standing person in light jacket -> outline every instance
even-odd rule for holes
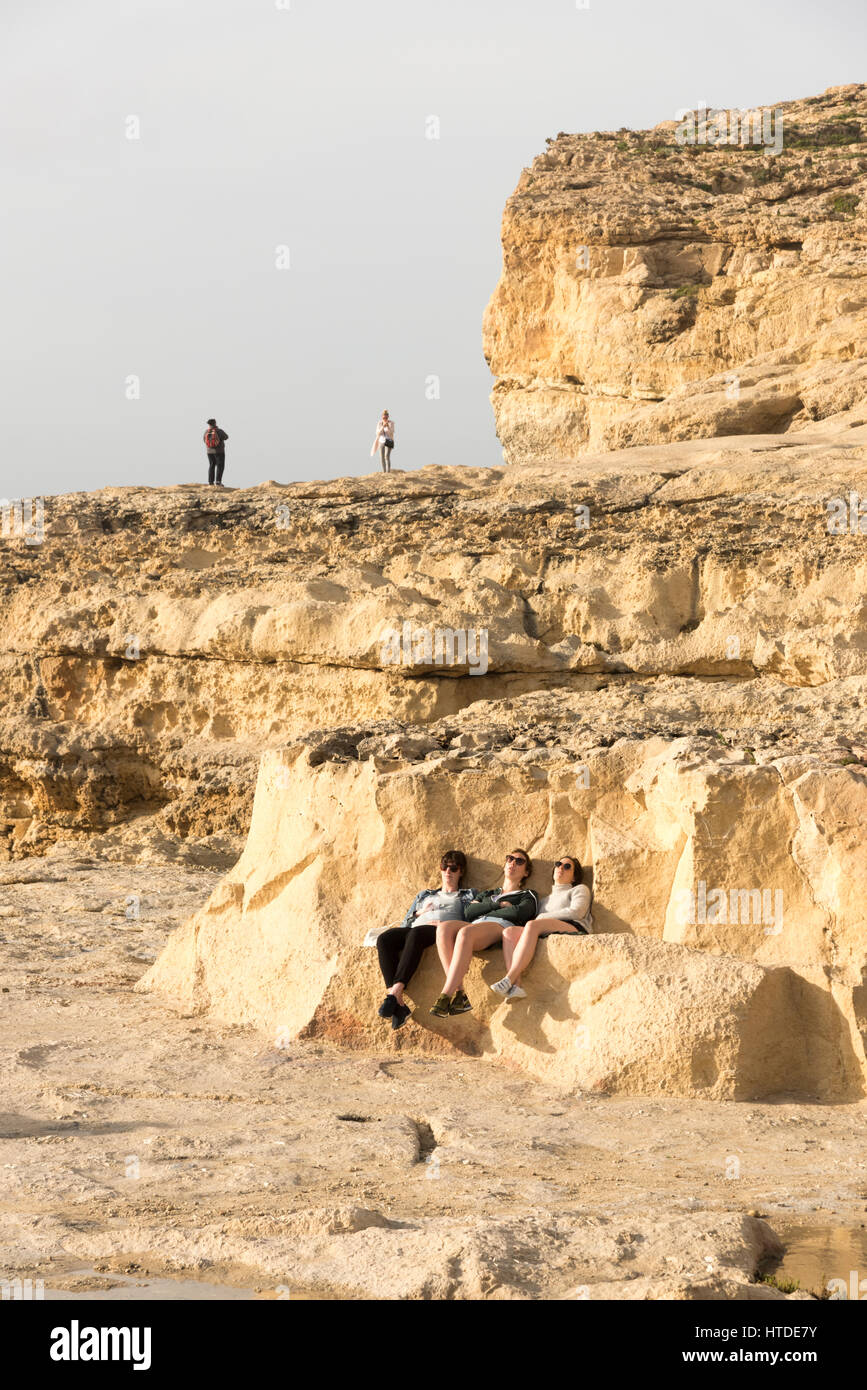
[[[532,861],[525,850],[517,849],[505,856],[502,888],[474,894],[472,900],[464,909],[465,923],[456,920],[441,922],[437,930],[437,946],[446,974],[443,990],[430,1011],[434,1016],[443,1017],[468,1012],[473,1006],[461,987],[473,953],[484,950],[501,940],[505,928],[510,925],[521,927],[538,913],[538,900],[535,893],[523,887],[532,872]]]
[[[527,997],[519,983],[520,977],[532,960],[538,939],[555,934],[587,934],[592,930],[591,895],[589,888],[582,883],[583,870],[576,855],[564,855],[554,864],[552,892],[540,902],[539,915],[522,926],[507,926],[503,933],[503,950],[507,973],[504,978],[491,986],[492,990],[508,999]]]
[[[204,434],[204,441],[207,453],[209,467],[208,484],[223,485],[222,479],[225,463],[225,443],[228,439],[228,434],[218,426],[216,420],[212,418],[207,421],[207,427]]]
[[[382,932],[376,940],[380,966],[387,988],[386,997],[378,1011],[380,1017],[392,1019],[392,1029],[400,1028],[412,1012],[403,1002],[404,991],[418,967],[424,950],[435,943],[438,923],[443,920],[463,919],[463,913],[474,895],[472,890],[461,887],[466,870],[466,857],[461,850],[448,850],[441,857],[441,889],[424,889],[416,895],[401,925]]]
[[[394,421],[389,415],[388,409],[383,411],[378,423],[375,437],[371,452],[371,458],[379,448],[381,459],[383,473],[391,471],[391,452],[395,443],[394,438],[395,428]]]

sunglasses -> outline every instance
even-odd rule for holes
[[[564,867],[568,869],[573,869],[574,865],[569,861],[564,861],[562,860],[555,863],[554,868],[557,869]]]
[[[451,871],[460,872],[460,866],[451,862],[449,862],[441,865],[441,869],[445,872],[446,871]]]
[[[526,865],[528,861],[525,858],[516,856],[510,854],[505,857],[505,863],[514,863],[520,865]]]

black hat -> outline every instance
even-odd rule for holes
[[[213,418],[209,418],[206,423],[210,426],[216,426],[217,421]]]

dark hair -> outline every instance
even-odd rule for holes
[[[576,855],[569,853],[561,854],[560,858],[567,858],[571,860],[573,864],[573,877],[572,886],[577,886],[581,884],[583,880],[583,870],[580,861]]]
[[[213,418],[209,418],[206,422],[209,426],[216,426],[217,421]]]
[[[521,881],[523,885],[532,874],[533,870],[533,866],[531,858],[527,851],[521,848],[511,850],[510,853],[523,855],[526,860],[525,872]]]
[[[459,884],[462,884],[466,872],[467,864],[467,860],[465,854],[459,850],[448,850],[441,855],[440,866],[441,870],[445,869],[450,863],[454,864],[459,868],[460,872]]]

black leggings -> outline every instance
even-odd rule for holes
[[[381,971],[388,988],[399,981],[407,986],[418,967],[423,951],[436,942],[437,923],[410,927],[397,927],[388,929],[379,935],[376,942]]]
[[[225,452],[208,452],[209,475],[208,480],[209,484],[220,483],[222,479],[225,463]]]

